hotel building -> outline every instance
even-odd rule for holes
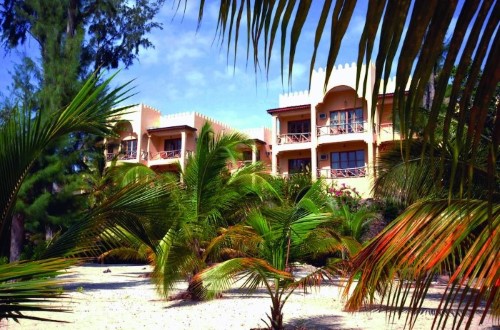
[[[363,66],[361,78],[368,69],[366,97],[362,97],[361,93],[356,91],[356,64],[335,67],[325,86],[326,74],[322,68],[312,72],[310,90],[280,95],[278,108],[266,110],[272,117],[272,174],[286,176],[305,170],[311,174],[313,179],[321,177],[328,181],[334,180],[339,184],[345,184],[355,188],[364,197],[369,197],[376,172],[376,157],[395,140],[399,138],[399,134],[393,127],[391,118],[395,80],[389,80],[386,95],[379,94],[377,99],[371,100],[375,70],[374,64]],[[370,110],[375,102],[375,114],[371,117]]]
[[[367,84],[365,98],[356,91],[356,66],[347,64],[335,67],[325,85],[326,73],[322,68],[313,71],[309,90],[280,95],[278,108],[266,110],[272,117],[272,129],[262,128],[241,131],[256,142],[253,148],[241,147],[245,159],[237,164],[227,164],[232,170],[246,163],[260,161],[269,166],[272,174],[285,177],[300,172],[310,173],[313,180],[321,177],[330,183],[335,180],[337,184],[345,184],[356,189],[363,197],[369,197],[376,172],[376,157],[395,140],[399,139],[399,134],[393,127],[391,118],[395,80],[390,80],[387,85],[386,94],[379,94],[376,100],[371,99],[375,69],[374,65],[363,66],[361,78],[368,69]],[[205,122],[209,121],[217,134],[235,131],[234,129],[218,121],[195,112],[163,115],[159,111],[141,103],[130,110],[129,114],[122,116],[117,124],[117,131],[120,137],[106,140],[106,155],[108,162],[116,156],[123,162],[139,162],[161,172],[184,170],[188,155],[195,151],[198,133]],[[374,117],[369,114],[373,103],[375,107]]]

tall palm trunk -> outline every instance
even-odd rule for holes
[[[10,246],[9,261],[11,262],[20,260],[22,250],[24,241],[24,214],[16,212],[12,217]]]

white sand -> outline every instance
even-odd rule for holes
[[[23,320],[18,324],[12,321],[0,323],[0,329],[173,329],[177,330],[190,329],[248,329],[266,326],[261,319],[267,319],[266,315],[270,310],[270,301],[263,290],[248,296],[236,289],[224,294],[223,298],[205,302],[175,301],[164,301],[148,278],[140,277],[152,269],[148,266],[126,265],[86,265],[73,268],[64,278],[73,282],[64,289],[70,298],[57,303],[62,307],[71,307],[72,313],[35,314],[69,322],[58,323]],[[404,325],[404,317],[394,322],[388,322],[386,313],[382,311],[360,312],[353,314],[343,312],[338,287],[332,283],[326,283],[319,289],[307,294],[296,291],[285,305],[284,312],[285,323],[289,329],[402,329]],[[438,303],[437,298],[425,304],[429,311],[419,316],[415,329],[430,329],[433,318],[432,312]],[[474,329],[498,329],[489,317],[482,326],[477,326],[479,318],[474,320]],[[443,290],[443,286],[436,286],[432,290],[436,291]],[[186,283],[180,283],[178,288],[186,288]],[[102,273],[109,268],[111,273]]]

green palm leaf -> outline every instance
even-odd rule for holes
[[[68,310],[50,303],[57,302],[62,298],[66,298],[61,288],[63,282],[55,277],[62,274],[64,269],[68,268],[76,263],[76,260],[58,259],[49,259],[41,261],[17,262],[0,265],[0,320],[7,318],[13,319],[17,321],[21,319],[30,319],[59,322],[51,318],[45,318],[33,316],[32,312],[67,312]],[[30,316],[24,313],[29,312]]]
[[[213,298],[223,291],[230,289],[237,280],[245,280],[242,287],[250,289],[255,289],[259,284],[266,285],[270,290],[270,285],[268,281],[271,279],[278,279],[287,281],[291,281],[292,277],[290,273],[276,269],[264,260],[253,258],[234,258],[215,265],[196,275],[193,280],[195,289],[205,298]]]
[[[162,207],[168,211],[168,229],[164,231],[155,249],[156,263],[154,273],[154,279],[161,293],[167,296],[175,283],[182,279],[190,278],[207,266],[204,252],[212,239],[217,236],[218,228],[239,222],[246,216],[250,207],[260,201],[264,191],[271,191],[272,187],[267,184],[262,165],[258,164],[247,166],[232,173],[228,169],[228,165],[242,158],[241,148],[245,146],[252,147],[253,141],[238,133],[230,133],[218,136],[207,122],[202,128],[199,134],[196,153],[188,158],[185,170],[182,174],[182,183],[170,185],[169,195]]]
[[[128,84],[117,88],[102,97],[102,92],[109,86],[112,77],[99,84],[100,77],[94,75],[87,81],[73,100],[66,108],[49,112],[49,109],[43,110],[34,117],[28,109],[15,111],[13,115],[2,128],[0,132],[0,171],[7,174],[0,184],[0,237],[7,237],[10,227],[11,211],[22,182],[26,176],[34,160],[40,156],[46,146],[56,139],[71,132],[80,131],[103,135],[111,133],[111,117],[123,112],[126,108],[112,108],[125,99],[128,92]]]

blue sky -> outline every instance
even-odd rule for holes
[[[134,102],[142,102],[157,108],[164,114],[188,111],[198,111],[228,124],[236,128],[271,126],[271,116],[267,114],[266,109],[277,107],[279,94],[288,91],[287,82],[283,88],[281,79],[279,53],[275,53],[272,66],[267,80],[264,69],[256,74],[254,70],[253,62],[246,63],[245,41],[241,41],[234,68],[232,57],[228,62],[225,45],[219,48],[218,39],[214,40],[218,11],[218,4],[209,5],[205,13],[201,28],[196,32],[198,12],[195,2],[190,1],[182,20],[182,13],[178,13],[174,20],[174,11],[169,4],[165,6],[159,18],[164,24],[163,30],[154,32],[150,38],[157,47],[142,52],[139,62],[128,70],[121,73],[119,79],[125,81],[135,77],[139,94],[134,98]],[[313,29],[305,29],[302,42],[299,49],[293,72],[292,91],[308,89],[309,58],[312,50],[314,35]],[[365,13],[359,13],[360,17],[355,17],[353,27],[343,44],[351,49],[357,49],[357,40],[361,33],[364,21],[362,17]],[[352,62],[356,60],[357,52],[345,51],[339,58],[338,63]],[[320,57],[318,64],[326,61]]]
[[[201,28],[197,31],[197,22],[198,8],[195,1],[189,1],[184,16],[182,12],[176,14],[171,2],[167,1],[156,21],[163,22],[163,30],[156,30],[148,36],[155,46],[154,49],[141,50],[138,61],[128,69],[120,72],[115,82],[119,83],[135,79],[136,95],[128,100],[133,103],[145,103],[158,109],[164,114],[191,111],[197,111],[240,129],[265,126],[270,127],[272,119],[265,110],[277,107],[279,94],[289,91],[287,81],[283,87],[280,70],[279,44],[275,44],[275,50],[268,79],[263,69],[255,74],[253,62],[246,63],[245,41],[241,41],[234,69],[232,59],[227,60],[225,44],[222,49],[214,38],[218,12],[218,2],[208,2]],[[296,54],[291,91],[307,90],[309,64],[315,32],[313,28],[315,22],[307,22]],[[349,28],[343,41],[337,64],[356,62],[358,44],[364,23],[366,7],[362,5],[356,9]],[[19,54],[23,52],[32,53],[36,45],[33,41],[30,45],[24,46],[2,59],[3,64],[0,68],[0,90],[6,94],[5,87],[10,84],[10,77],[8,73],[19,58]],[[317,58],[315,68],[322,66],[326,63],[325,55],[328,45],[323,43]],[[313,8],[310,17],[319,17],[318,8]]]
[[[158,109],[164,114],[191,111],[197,111],[240,129],[265,126],[270,127],[272,119],[265,110],[277,107],[279,94],[289,90],[287,82],[282,86],[279,57],[277,51],[273,57],[268,79],[263,69],[255,74],[253,62],[246,63],[246,53],[245,44],[241,41],[234,69],[232,59],[227,60],[225,44],[222,49],[214,38],[218,12],[218,3],[209,1],[201,28],[197,31],[197,21],[198,9],[195,1],[189,1],[184,16],[182,12],[175,14],[175,10],[167,0],[157,20],[163,23],[163,30],[156,30],[148,36],[156,48],[139,51],[139,60],[127,70],[122,70],[116,79],[117,83],[135,79],[136,95],[128,100],[133,103],[145,103]],[[292,91],[306,90],[308,86],[309,59],[312,49],[315,31],[311,28],[306,28],[303,33],[302,41],[297,52],[293,73]],[[353,19],[353,23],[343,43],[343,51],[339,56],[337,63],[341,64],[355,61],[357,54],[357,41],[362,31],[364,11],[358,11]],[[9,73],[14,63],[18,63],[20,55],[24,52],[32,55],[37,47],[36,43],[32,41],[3,57],[0,69],[0,91],[7,95],[6,87],[10,84],[11,79]],[[326,60],[319,53],[316,68]],[[280,49],[278,43],[274,49]]]

